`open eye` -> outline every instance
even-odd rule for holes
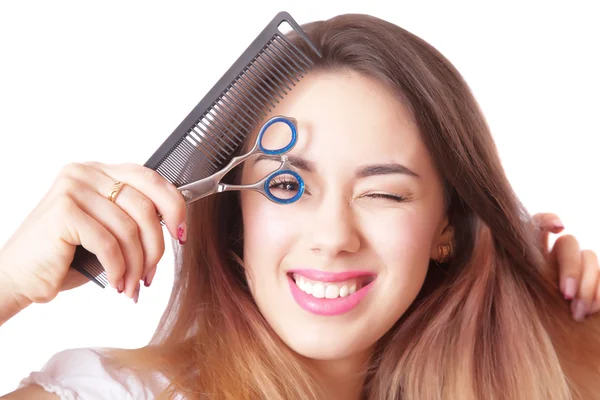
[[[288,192],[297,192],[299,189],[299,184],[297,180],[290,176],[285,174],[277,177],[270,181],[269,185],[269,189],[274,190],[280,190]]]

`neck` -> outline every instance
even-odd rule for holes
[[[332,400],[360,400],[371,354],[371,351],[366,352],[341,359],[333,360],[323,360],[307,359],[306,361],[309,367],[313,372],[318,384],[326,390]]]

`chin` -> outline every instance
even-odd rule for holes
[[[310,338],[305,336],[301,338],[300,337],[292,338],[288,341],[284,340],[288,346],[295,352],[301,356],[312,360],[331,361],[350,358],[363,353],[373,345],[366,344],[349,343],[345,340],[340,340],[339,337],[324,337]]]
[[[261,312],[277,336],[293,351],[304,358],[315,360],[330,361],[344,359],[362,354],[373,346],[387,330],[384,324],[374,327],[370,318],[360,318],[360,312],[336,317],[312,315],[301,309],[295,303],[291,309],[280,304],[282,307],[275,310],[262,308]]]

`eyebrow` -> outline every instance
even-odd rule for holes
[[[359,178],[364,178],[372,176],[381,175],[400,174],[420,178],[419,175],[404,165],[395,163],[387,163],[383,164],[375,164],[359,167],[356,171],[355,175]],[[292,155],[287,155],[289,164],[300,170],[308,172],[313,172],[315,168],[312,162],[300,157]],[[255,163],[261,160],[266,160],[281,161],[281,155],[274,155],[260,154],[254,161]]]
[[[407,167],[403,165],[395,163],[388,163],[384,164],[377,164],[364,166],[359,168],[356,173],[356,177],[363,178],[376,175],[401,174],[419,178],[419,175]]]
[[[308,172],[313,172],[315,169],[313,163],[305,159],[301,158],[297,156],[287,154],[287,157],[289,164],[298,169]],[[266,160],[281,161],[281,155],[275,155],[261,154],[254,160],[254,164],[255,163],[262,160]]]

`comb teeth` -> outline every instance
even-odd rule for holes
[[[244,139],[296,84],[304,76],[314,63],[283,35],[275,34],[200,118],[195,122],[186,135],[158,166],[156,170],[175,185],[179,186],[215,173],[231,158]]]
[[[89,279],[100,285],[102,287],[106,287],[109,283],[103,268],[101,264],[98,261],[96,257],[90,257],[90,253],[82,246],[77,246],[73,258],[73,265],[78,265],[77,270]]]

